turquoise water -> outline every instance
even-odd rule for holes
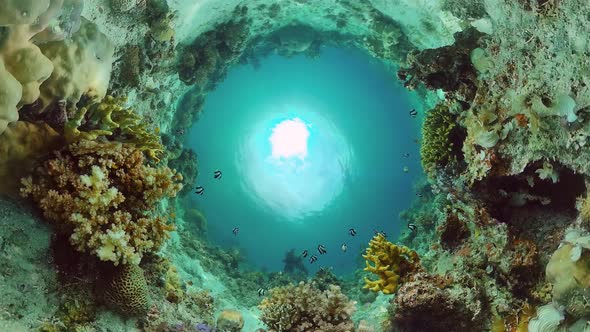
[[[204,196],[193,194],[191,205],[202,210],[208,220],[210,241],[225,247],[239,247],[249,264],[271,271],[282,270],[285,252],[293,248],[299,253],[306,249],[319,258],[315,264],[305,263],[312,274],[318,267],[332,267],[336,273],[347,273],[359,266],[359,256],[376,230],[385,231],[391,239],[396,239],[401,229],[406,226],[398,217],[399,212],[407,208],[414,197],[412,184],[421,174],[418,139],[419,135],[419,120],[410,116],[410,95],[385,66],[356,50],[326,48],[318,60],[300,56],[287,58],[274,55],[262,60],[260,68],[244,65],[232,67],[223,82],[207,96],[203,114],[190,132],[187,144],[198,153],[200,175],[196,184],[205,188]],[[269,139],[275,126],[284,120],[300,121],[308,127],[307,157],[269,160],[272,149]],[[322,243],[329,253],[320,256],[316,247]],[[215,169],[223,172],[222,180],[213,179]],[[358,234],[352,238],[348,233],[349,228],[355,228]],[[340,249],[344,242],[348,248],[346,253]],[[240,228],[237,236],[231,231],[236,227]],[[407,165],[409,172],[402,171]]]

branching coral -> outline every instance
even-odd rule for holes
[[[159,156],[163,151],[163,147],[157,134],[148,130],[141,117],[128,108],[123,107],[127,98],[107,96],[100,102],[94,103],[86,107],[80,108],[72,119],[66,123],[64,130],[64,135],[69,143],[75,142],[82,139],[89,140],[94,140],[101,136],[121,142],[134,144],[135,148],[146,153],[152,159],[159,161]]]
[[[394,294],[402,283],[408,281],[411,276],[422,269],[419,259],[418,254],[414,251],[404,246],[398,246],[386,240],[382,234],[377,234],[370,242],[369,248],[367,248],[366,254],[362,256],[366,259],[366,265],[365,270],[374,273],[380,278],[374,281],[365,278],[366,286],[364,287],[376,292],[381,291],[385,294]],[[371,266],[370,262],[375,264]]]
[[[290,285],[272,289],[269,296],[263,300],[259,307],[262,311],[261,320],[270,328],[277,331],[290,331],[313,332],[318,331],[331,332],[354,331],[354,324],[351,318],[355,310],[354,302],[349,301],[346,296],[341,293],[339,286],[332,286],[327,290],[322,292],[311,285],[301,282],[298,286]]]
[[[33,199],[42,210],[45,218],[55,224],[59,231],[70,236],[70,241],[78,251],[92,253],[104,261],[110,261],[116,264],[138,264],[144,253],[157,251],[163,243],[174,226],[167,223],[165,218],[155,215],[154,207],[161,198],[174,197],[181,187],[182,176],[166,167],[155,168],[145,164],[143,153],[133,145],[112,142],[105,143],[83,140],[67,146],[42,163],[29,177],[23,179],[22,195]]]

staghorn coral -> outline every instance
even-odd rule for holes
[[[399,246],[387,241],[385,237],[381,234],[377,234],[370,242],[365,255],[362,256],[366,259],[366,265],[365,270],[376,274],[380,279],[372,281],[365,277],[365,287],[375,292],[381,291],[385,294],[394,294],[402,283],[408,281],[412,274],[416,273],[422,269],[419,259],[418,254],[414,251],[404,246]],[[371,266],[370,262],[375,264]]]
[[[157,134],[147,130],[146,124],[141,117],[128,108],[123,107],[126,101],[126,97],[116,97],[108,96],[101,101],[79,109],[72,119],[65,124],[64,131],[65,140],[70,143],[82,140],[94,140],[101,136],[104,136],[111,140],[115,140],[119,142],[134,144],[135,148],[146,153],[149,157],[158,162],[161,155],[164,149]]]
[[[116,268],[108,278],[102,290],[104,292],[103,299],[108,306],[124,315],[129,316],[147,314],[149,307],[149,295],[147,283],[143,271],[139,266],[133,265],[125,265]]]
[[[158,250],[174,228],[166,219],[157,215],[154,211],[154,207],[163,197],[174,197],[181,187],[182,176],[166,167],[155,168],[145,164],[143,153],[133,145],[114,142],[103,143],[93,141],[83,140],[67,146],[39,165],[30,176],[22,180],[21,196],[31,197],[41,209],[45,218],[54,224],[60,233],[68,235],[71,243],[79,251],[93,254],[104,261],[110,261],[116,264],[138,264],[144,253],[154,252]]]
[[[292,285],[271,289],[268,297],[263,300],[259,307],[262,312],[261,319],[269,328],[278,331],[290,331],[313,332],[317,331],[332,332],[354,331],[354,324],[351,317],[355,310],[354,302],[350,302],[346,296],[341,293],[339,286],[332,286],[327,290],[322,292],[311,285],[301,282],[298,286]]]

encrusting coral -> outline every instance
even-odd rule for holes
[[[110,261],[116,264],[138,264],[144,253],[154,252],[158,250],[174,228],[165,218],[157,215],[154,210],[159,200],[165,197],[174,197],[183,186],[179,183],[183,177],[167,167],[156,168],[146,164],[144,154],[132,144],[82,140],[57,151],[35,169],[32,175],[22,180],[21,194],[25,197],[31,197],[41,209],[45,218],[54,224],[59,232],[68,235],[73,246],[79,251],[93,254],[103,261]]]
[[[19,121],[9,125],[4,133],[0,142],[0,184],[0,192],[7,193],[17,193],[20,185],[19,179],[27,174],[32,168],[37,157],[48,151],[52,150],[60,144],[62,140],[59,136],[57,132],[47,125]]]
[[[270,294],[259,306],[262,312],[260,319],[271,329],[277,331],[294,331],[309,332],[322,331],[327,332],[354,331],[354,324],[351,317],[355,310],[354,302],[349,301],[347,297],[340,292],[340,287],[331,285],[329,289],[322,292],[311,284],[301,282],[298,286],[292,285],[270,289]]]
[[[402,283],[408,281],[411,276],[422,269],[418,255],[416,252],[404,246],[398,246],[390,242],[381,234],[377,234],[370,242],[370,244],[363,256],[366,260],[366,265],[365,270],[376,274],[380,279],[372,281],[365,277],[365,287],[375,292],[381,291],[385,294],[394,294]],[[370,262],[375,264],[371,266]]]

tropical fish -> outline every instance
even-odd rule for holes
[[[318,256],[312,255],[309,260],[310,263],[312,264],[317,261],[318,258],[316,257]]]
[[[304,250],[302,254],[302,257],[305,258],[308,256],[308,250]]]
[[[403,172],[406,173],[410,172],[409,171],[409,167],[408,166],[404,166],[403,168]]]
[[[409,113],[409,114],[412,118],[416,118],[418,114],[418,112],[414,109],[412,109]]]
[[[350,228],[349,231],[350,236],[354,236],[358,233],[357,232],[354,228]]]
[[[266,291],[265,289],[261,287],[261,288],[258,289],[257,292],[259,296],[264,296]]]
[[[199,195],[203,195],[204,191],[204,188],[202,186],[198,186],[197,188],[196,186],[196,190],[195,193]]]
[[[380,235],[379,234],[386,238],[387,238],[387,234],[382,230],[383,231],[377,231],[376,229],[372,229],[374,230],[374,234],[376,235]]]
[[[239,232],[239,227],[235,227],[232,232],[233,232],[234,235],[237,236]]]
[[[214,173],[214,178],[217,179],[221,179],[222,176],[222,172],[218,170],[217,169]]]
[[[410,153],[404,153],[403,156],[404,158],[408,158],[410,155]]]
[[[327,253],[326,248],[325,250],[325,246],[320,244],[317,248],[319,253],[323,255],[323,254]]]
[[[416,193],[416,196],[420,198],[424,197],[423,196],[423,194],[421,193]]]
[[[348,251],[347,250],[347,246],[344,242],[341,247],[341,250],[344,252]]]
[[[417,230],[417,226],[415,224],[411,223],[407,225],[408,229],[409,229],[413,232],[416,232]]]

